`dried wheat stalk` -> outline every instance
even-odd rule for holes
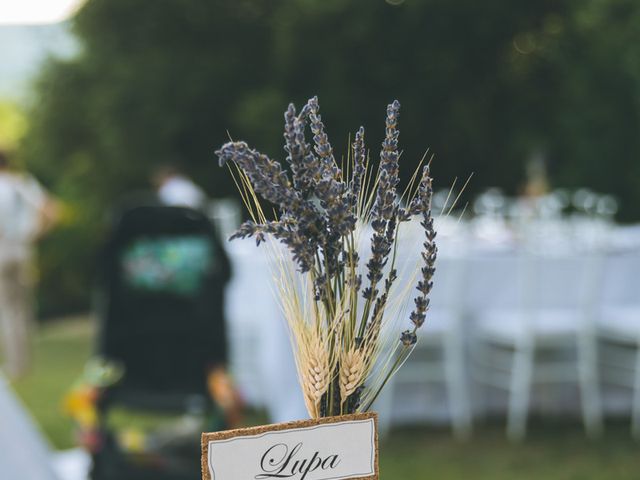
[[[346,352],[343,352],[340,358],[340,391],[342,403],[346,402],[347,398],[352,395],[363,382],[366,371],[366,364],[363,350],[359,348],[353,348]]]
[[[310,335],[305,346],[305,348],[300,357],[300,367],[302,384],[305,402],[307,407],[313,418],[319,417],[320,405],[323,396],[328,390],[331,380],[331,366],[328,353],[324,346],[316,335]]]

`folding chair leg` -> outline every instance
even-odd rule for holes
[[[474,414],[474,419],[479,416],[484,419],[487,415],[489,402],[489,386],[491,382],[489,380],[490,373],[489,368],[486,364],[486,360],[490,354],[490,348],[484,341],[474,341],[470,347],[472,355],[472,363],[470,366],[470,371],[473,381],[471,385],[473,397],[472,407],[471,408]]]
[[[632,435],[636,440],[640,440],[640,344],[637,345],[634,378],[633,404],[632,409]]]
[[[591,344],[591,339],[582,341],[578,355],[578,364],[581,402],[583,421],[588,438],[595,438],[601,435],[603,429],[602,408],[599,384],[597,370],[597,362],[595,344]]]
[[[446,345],[444,353],[445,371],[447,395],[450,406],[452,424],[454,436],[460,440],[468,439],[471,433],[472,427],[472,418],[470,408],[468,386],[464,368],[464,352],[463,345],[457,343]],[[458,342],[459,338],[453,341]]]
[[[385,438],[389,433],[392,427],[391,414],[393,410],[393,403],[395,392],[395,380],[392,378],[381,393],[374,404],[373,409],[378,412],[378,432],[380,439]]]
[[[513,367],[511,371],[508,418],[507,425],[507,435],[510,440],[515,441],[520,441],[524,439],[526,432],[526,425],[529,407],[531,385],[532,381],[534,358],[534,353],[532,348],[523,348],[514,352]]]

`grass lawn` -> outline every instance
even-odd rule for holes
[[[429,428],[419,428],[395,431],[381,443],[381,478],[385,480],[446,480],[450,479],[495,480],[608,480],[640,480],[640,445],[630,440],[627,424],[609,424],[603,438],[594,442],[586,440],[581,427],[575,423],[533,422],[531,433],[526,442],[520,445],[513,445],[505,441],[502,424],[481,425],[477,428],[474,437],[466,443],[460,443],[452,439],[448,431]],[[35,365],[32,374],[14,386],[56,448],[67,448],[73,446],[70,422],[61,414],[60,405],[62,396],[81,372],[91,348],[92,328],[86,319],[72,319],[43,326],[37,336]]]
[[[480,427],[471,441],[463,443],[452,440],[448,432],[419,429],[394,433],[381,444],[381,478],[385,480],[405,479],[428,480],[470,479],[475,480],[621,480],[640,479],[640,446],[629,439],[627,425],[610,425],[604,438],[595,442],[587,441],[579,425],[566,424],[562,425],[538,425],[522,445],[513,445],[505,440],[502,425]]]
[[[15,388],[35,418],[56,448],[69,448],[74,446],[71,421],[62,414],[62,399],[74,382],[81,374],[91,351],[92,326],[86,317],[46,324],[40,328],[34,343],[35,358],[33,368],[30,374],[16,383]]]

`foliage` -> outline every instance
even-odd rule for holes
[[[72,433],[72,421],[62,413],[64,397],[70,387],[82,373],[85,364],[89,358],[92,347],[93,324],[86,317],[54,322],[47,325],[36,333],[34,343],[34,359],[32,372],[16,382],[14,388],[35,418],[36,423],[41,426],[51,442],[58,449],[75,447],[75,443]]]
[[[41,76],[24,153],[31,169],[73,207],[76,221],[50,239],[43,252],[43,281],[50,296],[45,308],[87,304],[89,271],[104,229],[105,212],[121,193],[145,186],[152,167],[163,162],[178,163],[215,197],[234,194],[234,186],[213,164],[213,148],[232,136],[261,146],[272,157],[281,153],[279,116],[289,98],[300,104],[314,93],[320,96],[337,155],[346,153],[350,140],[334,133],[354,131],[362,120],[371,138],[383,138],[376,107],[397,97],[405,106],[402,161],[411,172],[428,147],[437,155],[432,169],[442,188],[474,171],[469,194],[493,185],[515,194],[524,181],[525,163],[534,150],[545,152],[553,186],[586,186],[618,195],[622,201],[621,220],[640,219],[639,155],[640,5],[632,0],[540,1],[535,2],[416,0],[409,1],[357,0],[161,0],[90,0],[73,22],[83,50],[76,59],[51,61]]]
[[[106,227],[109,210],[123,193],[144,188],[154,166],[165,162],[180,164],[214,194],[227,195],[233,190],[212,164],[213,146],[226,139],[227,120],[241,101],[229,92],[250,92],[269,75],[269,64],[259,45],[267,45],[265,13],[259,2],[212,2],[168,0],[157,6],[141,0],[127,1],[93,0],[78,14],[74,29],[83,43],[83,50],[78,58],[68,61],[53,61],[45,68],[38,86],[38,99],[31,116],[32,126],[24,147],[29,166],[36,175],[70,206],[73,220],[48,238],[41,248],[41,307],[45,313],[86,308],[89,302],[93,270]],[[245,61],[249,51],[256,57]]]
[[[16,105],[10,102],[0,100],[0,150],[13,150],[17,148],[27,128],[27,120],[21,109]]]

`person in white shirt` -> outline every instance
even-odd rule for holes
[[[189,178],[176,168],[171,166],[161,166],[154,174],[152,180],[161,203],[172,206],[183,206],[198,209],[206,208],[207,197],[204,191]]]
[[[54,203],[36,180],[27,174],[10,170],[8,155],[0,151],[0,327],[6,372],[12,379],[24,375],[30,366],[30,343],[29,332],[33,317],[33,305],[32,296],[33,282],[32,267],[33,247],[38,237],[55,222],[55,210]]]

